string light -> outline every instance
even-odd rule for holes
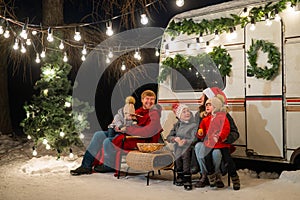
[[[39,55],[39,53],[36,53],[36,57],[35,61],[36,63],[40,63],[41,61]]]
[[[59,49],[63,50],[64,48],[64,43],[62,39],[59,46]]]
[[[203,32],[200,32],[199,39],[200,43],[204,42],[203,36]]]
[[[9,38],[10,37],[10,33],[7,27],[6,28],[6,29],[3,35],[5,39],[6,38]]]
[[[113,22],[109,21],[107,23],[107,28],[106,33],[108,36],[112,36],[114,33],[112,27],[112,23]]]
[[[52,42],[54,41],[52,29],[51,29],[49,26],[48,31],[47,41]]]
[[[256,30],[254,29],[256,28],[254,19],[252,17],[251,21],[250,30],[252,31]]]
[[[275,9],[275,21],[279,22],[281,19],[280,15],[279,14],[277,9]]]
[[[65,51],[64,54],[63,61],[66,62],[68,61],[67,53]]]
[[[48,144],[46,144],[46,149],[49,150],[51,149],[51,146]]]
[[[65,134],[62,130],[60,133],[60,137],[64,137],[65,135]]]
[[[184,4],[184,0],[176,0],[176,4],[178,7],[182,7]]]
[[[109,56],[106,56],[106,62],[108,65],[111,61],[110,62]]]
[[[121,67],[122,72],[123,71],[126,70],[126,66],[123,60]]]
[[[84,139],[85,135],[84,137],[84,134],[80,133],[79,137],[80,139]]]
[[[267,26],[271,26],[272,24],[272,22],[269,18],[268,14],[265,15],[266,24]]]
[[[37,31],[36,30],[32,30],[31,34],[34,35],[38,34],[37,33]]]
[[[37,156],[37,152],[35,148],[36,147],[32,147],[33,151],[32,154],[33,156]]]
[[[81,58],[82,61],[85,61],[86,59],[85,55],[82,55]]]
[[[219,35],[218,30],[215,30],[215,38],[214,38],[216,41],[219,40]]]
[[[26,45],[30,46],[32,43],[31,44],[31,40],[32,39],[28,38],[26,40]]]
[[[155,56],[157,56],[157,58],[160,54],[157,47],[156,49],[155,47]]]
[[[82,54],[84,55],[88,54],[87,53],[86,45],[83,45]]]
[[[27,34],[27,24],[25,23],[20,34],[20,37],[24,38],[22,39],[27,39],[28,35]]]
[[[241,17],[247,17],[248,15],[248,11],[247,7],[245,7],[242,12],[240,16]]]
[[[145,14],[141,14],[141,23],[144,25],[148,24],[148,20],[149,22],[147,15]]]
[[[70,159],[74,158],[74,154],[72,153],[72,149],[70,147],[69,152],[70,150],[69,158],[72,158]]]
[[[4,30],[2,25],[0,25],[0,34],[1,36],[4,32]]]
[[[26,53],[26,49],[24,45],[22,43],[21,45],[21,53]]]
[[[41,58],[45,58],[46,54],[45,55],[45,50],[42,50],[41,54],[40,55]]]
[[[76,41],[80,41],[81,40],[81,36],[79,31],[77,26],[75,29],[74,40]]]
[[[29,135],[27,135],[27,139],[30,140],[31,138],[31,136]]]
[[[109,48],[108,58],[113,58],[113,53],[111,48]]]
[[[19,38],[18,40],[16,37],[15,42],[13,46],[14,51],[15,50],[18,50],[19,48]]]

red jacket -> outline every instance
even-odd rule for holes
[[[137,117],[138,122],[137,125],[132,125],[134,126],[127,127],[127,134],[121,134],[115,137],[112,142],[118,147],[122,147],[122,142],[124,138],[126,135],[139,136],[140,136],[146,139],[133,139],[127,140],[124,144],[124,149],[131,149],[136,148],[136,143],[140,143],[147,142],[157,143],[158,142],[160,137],[160,133],[162,132],[162,127],[160,123],[161,112],[161,108],[157,109],[155,105],[153,109],[148,110],[141,107],[134,112],[141,117]]]
[[[203,130],[203,134],[200,138],[197,134],[197,138],[201,139],[205,138],[204,143],[204,145],[210,148],[229,148],[230,144],[223,143],[226,139],[230,132],[230,124],[226,116],[226,112],[217,112],[216,115],[208,115],[207,117],[203,118],[199,126],[199,128]]]

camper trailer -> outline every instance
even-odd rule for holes
[[[300,6],[298,1],[279,1],[236,0],[185,12],[177,15],[172,18],[163,36],[163,41],[161,45],[160,70],[160,81],[158,91],[158,103],[163,106],[162,122],[164,130],[164,134],[168,134],[175,120],[171,105],[177,102],[186,103],[194,113],[199,110],[198,100],[204,88],[216,86],[220,87],[227,96],[227,106],[239,129],[240,137],[234,144],[236,149],[232,157],[294,164],[300,169],[300,25]],[[204,71],[215,71],[213,65],[198,73],[197,69],[207,65],[209,58],[203,64],[192,61],[191,57],[197,58],[201,55],[208,55],[215,46],[227,51],[227,55],[220,59],[231,57],[230,66],[224,67],[231,70],[227,75],[205,75]],[[190,62],[196,69],[183,69],[186,65],[175,59],[179,54],[185,62]],[[168,66],[172,69],[166,72],[165,62],[169,59],[173,59],[173,66]],[[217,71],[219,66],[215,64]]]

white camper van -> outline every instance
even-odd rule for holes
[[[178,14],[172,18],[165,32],[161,46],[160,73],[161,79],[158,90],[158,102],[163,108],[162,122],[165,134],[169,132],[176,120],[171,107],[172,103],[179,102],[186,103],[195,112],[199,109],[198,100],[204,88],[216,85],[222,88],[228,99],[227,104],[240,132],[240,137],[234,144],[237,150],[233,153],[233,157],[295,164],[300,169],[300,6],[298,1],[282,1],[234,0],[232,1]],[[213,77],[209,79],[191,68],[180,70],[182,62],[174,60],[179,54],[181,58],[195,57],[208,52],[215,46],[219,46],[227,52],[230,58],[231,72],[227,75],[221,75],[221,87],[219,84],[220,78]],[[176,70],[164,71],[165,59],[173,59]],[[234,25],[229,28],[226,18],[235,19],[230,21]],[[170,32],[170,26],[174,29]]]

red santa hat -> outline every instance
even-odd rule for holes
[[[179,120],[180,118],[180,116],[184,108],[188,108],[189,107],[185,104],[180,103],[176,103],[172,105],[172,108],[174,113]]]
[[[203,90],[203,94],[205,94],[208,98],[209,99],[210,99],[218,95],[218,94],[223,96],[224,100],[223,102],[226,106],[227,104],[227,100],[226,96],[222,90],[220,88],[216,87],[211,87],[213,88],[205,88],[207,89]]]

